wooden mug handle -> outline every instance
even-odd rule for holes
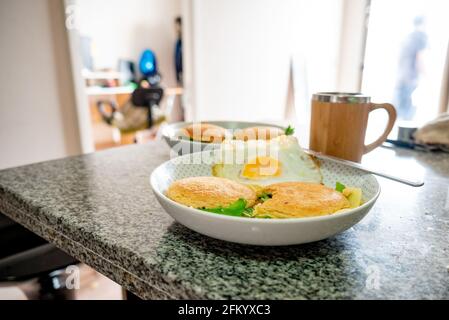
[[[397,113],[395,107],[391,104],[387,103],[379,104],[371,103],[370,106],[369,112],[370,112],[377,109],[385,109],[388,113],[388,117],[389,117],[387,125],[385,130],[383,133],[377,140],[370,144],[364,146],[364,154],[365,154],[371,151],[383,143],[387,138],[391,131],[393,127],[397,117]]]

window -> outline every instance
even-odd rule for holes
[[[372,96],[373,102],[390,102],[394,104],[398,112],[398,122],[405,121],[412,121],[419,125],[436,117],[440,105],[441,87],[444,71],[444,66],[448,48],[449,36],[449,1],[443,0],[399,0],[393,1],[371,0],[362,84],[362,91]],[[379,128],[375,123],[385,123],[384,114],[375,112],[371,121],[373,123],[368,130],[368,138],[377,137]]]

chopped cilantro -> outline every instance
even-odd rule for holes
[[[285,135],[293,135],[295,131],[295,129],[289,125],[285,130]]]
[[[258,196],[259,200],[262,200],[260,201],[264,202],[270,199],[271,197],[272,199],[272,195],[269,193],[264,192],[262,193]]]
[[[339,192],[343,192],[343,190],[347,187],[341,183],[337,181],[336,183],[336,187],[335,190]]]
[[[242,216],[247,217],[253,217],[253,214],[254,208],[250,207],[251,208],[245,208],[243,211]]]
[[[209,208],[200,208],[200,210],[220,214],[232,216],[244,216],[246,217],[251,216],[252,212],[252,208],[246,208],[247,203],[245,199],[240,199],[238,200],[227,207]]]

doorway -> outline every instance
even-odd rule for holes
[[[65,0],[66,8],[66,25],[69,36],[73,71],[75,79],[79,113],[82,141],[89,141],[85,145],[91,145],[93,150],[83,147],[83,152],[88,152],[128,144],[143,142],[156,139],[161,126],[168,121],[178,121],[183,119],[182,100],[183,91],[182,74],[182,48],[181,44],[182,30],[182,9],[181,0],[109,0],[106,6],[103,0]]]

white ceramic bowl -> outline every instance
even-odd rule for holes
[[[211,165],[215,158],[217,151],[204,151],[174,158],[162,164],[151,173],[150,181],[153,191],[160,204],[173,219],[190,229],[205,235],[222,240],[244,244],[272,246],[301,244],[321,240],[335,235],[344,231],[359,222],[370,210],[380,194],[380,186],[374,176],[353,168],[320,159],[324,185],[332,187],[338,181],[348,186],[359,187],[363,190],[363,205],[345,212],[324,216],[305,218],[277,219],[262,219],[235,217],[206,212],[179,204],[166,197],[165,193],[171,183],[176,180],[187,177],[196,176],[211,176]]]
[[[180,137],[180,130],[192,124],[192,122],[177,122],[165,126],[161,131],[162,136],[166,142],[177,154],[181,155],[208,150],[211,150],[220,148],[221,143],[208,143],[188,140]],[[285,131],[285,127],[273,124],[256,122],[228,121],[204,121],[204,123],[217,125],[230,130],[240,129],[257,126],[279,128]]]

